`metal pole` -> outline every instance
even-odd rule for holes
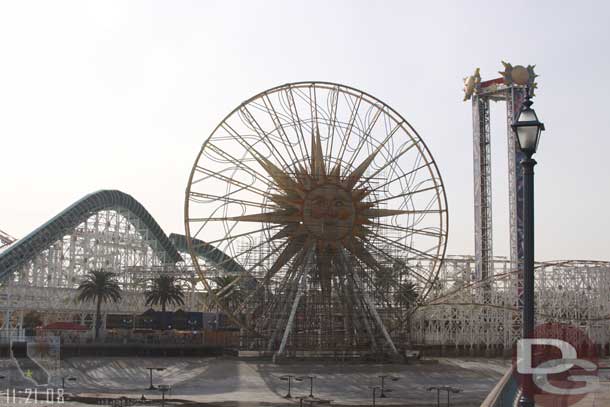
[[[524,182],[524,211],[523,215],[524,229],[524,249],[523,280],[524,285],[523,300],[523,338],[532,338],[534,331],[534,316],[535,312],[534,305],[534,168],[536,161],[529,156],[521,162],[523,170]],[[523,381],[522,386],[522,394],[519,404],[522,407],[534,407],[533,383],[531,374],[524,374],[522,377]]]
[[[152,373],[153,369],[152,368],[148,368],[150,372],[150,383],[149,390],[154,390],[154,388],[152,378]]]
[[[437,407],[440,407],[440,388],[435,389],[437,390]]]
[[[376,391],[376,387],[373,387],[373,400],[372,407],[375,407],[375,401]]]
[[[313,381],[314,377],[312,376],[308,377],[310,378],[310,393],[309,397],[313,398]]]
[[[380,376],[381,380],[381,391],[380,398],[385,398],[386,396],[384,392],[384,382],[385,376],[383,375]]]

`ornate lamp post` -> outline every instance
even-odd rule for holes
[[[525,100],[517,118],[512,127],[517,136],[519,147],[526,157],[521,163],[524,177],[524,211],[523,215],[524,227],[524,249],[523,280],[524,287],[523,298],[523,338],[532,338],[534,329],[534,205],[534,167],[537,163],[532,157],[537,149],[541,133],[545,129],[544,124],[539,121],[535,112],[531,107],[533,103],[530,98],[529,88]],[[522,407],[534,407],[533,381],[531,374],[523,375],[522,395],[518,404]]]
[[[437,395],[437,407],[440,407],[440,392],[442,391],[446,391],[447,393],[447,406],[450,407],[450,394],[452,393],[456,394],[461,392],[463,390],[449,386],[432,386],[427,388],[427,391],[436,391]]]
[[[292,380],[298,381],[302,381],[302,378],[294,375],[284,375],[280,377],[280,380],[289,382],[288,383],[288,390],[287,394],[284,397],[288,399],[292,398],[291,389]]]
[[[313,382],[316,377],[317,376],[313,375],[309,374],[311,375],[300,377],[299,379],[303,380],[308,379],[310,382],[310,392],[308,397],[311,398],[313,398]]]
[[[398,381],[399,379],[400,378],[395,376],[389,375],[381,375],[377,376],[379,377],[381,381],[381,385],[380,390],[381,388],[380,398],[384,398],[387,397],[384,391],[385,385],[385,380],[386,378],[391,380],[394,381]]]
[[[157,388],[153,384],[153,370],[158,371],[162,371],[166,369],[162,367],[148,367],[145,369],[148,369],[150,373],[150,384],[148,390],[153,390]]]
[[[171,386],[169,385],[161,384],[157,386],[158,390],[162,392],[162,398],[161,407],[165,407],[165,396],[166,392],[171,391]]]
[[[372,407],[376,407],[376,394],[377,390],[381,390],[381,386],[373,386],[372,389]],[[388,393],[393,391],[393,389],[384,388],[385,392]]]

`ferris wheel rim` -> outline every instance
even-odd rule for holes
[[[200,148],[190,173],[185,194],[185,206],[184,210],[185,228],[190,255],[197,272],[208,291],[212,289],[192,248],[189,201],[194,176],[196,172],[196,166],[200,161],[208,143],[221,127],[225,123],[245,106],[252,102],[272,94],[289,89],[319,87],[323,89],[339,91],[360,98],[366,98],[370,104],[379,104],[389,111],[394,120],[407,130],[407,134],[411,133],[411,137],[417,139],[416,148],[429,165],[428,171],[433,181],[439,209],[439,245],[434,257],[438,260],[428,281],[437,281],[447,249],[449,226],[448,206],[445,186],[438,165],[427,144],[414,127],[397,111],[389,105],[371,94],[351,86],[329,81],[299,81],[291,82],[269,88],[258,93],[242,102],[228,113],[209,134]],[[224,305],[214,296],[217,305],[222,309],[236,322],[241,323],[233,317],[232,312],[226,310]],[[428,284],[422,298],[428,297],[434,285]]]

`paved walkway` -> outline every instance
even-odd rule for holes
[[[587,394],[584,398],[575,404],[572,404],[573,407],[610,407],[610,369],[605,368],[600,370],[599,375],[600,380],[600,384],[599,388],[595,392]],[[609,361],[605,361],[604,365],[608,365]]]
[[[149,374],[145,367],[165,367],[164,371],[152,373],[154,384],[168,384],[172,386],[171,398],[206,403],[232,402],[228,405],[298,405],[298,399],[287,400],[283,397],[287,391],[287,382],[280,380],[280,376],[290,374],[300,376],[315,375],[314,386],[314,395],[319,398],[333,400],[333,404],[358,405],[371,405],[372,386],[379,385],[379,375],[386,374],[398,376],[400,380],[387,382],[385,387],[393,389],[388,398],[377,399],[378,405],[394,405],[427,406],[436,405],[436,394],[426,391],[429,386],[448,385],[460,388],[463,392],[452,396],[452,406],[478,406],[506,370],[507,362],[499,360],[477,359],[441,359],[415,364],[403,365],[316,363],[294,363],[275,365],[267,361],[249,361],[230,358],[146,358],[74,358],[61,362],[64,375],[77,377],[77,382],[68,384],[66,391],[84,396],[138,398],[142,395],[149,399],[160,397],[159,391],[147,390],[149,383]],[[309,380],[293,383],[291,392],[294,397],[309,395]]]

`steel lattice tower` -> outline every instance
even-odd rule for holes
[[[510,247],[510,266],[512,270],[521,270],[523,258],[523,181],[519,163],[524,157],[519,149],[511,125],[522,104],[528,87],[535,88],[533,66],[526,68],[503,63],[505,68],[502,78],[481,82],[478,71],[466,80],[466,98],[472,96],[473,118],[474,201],[475,215],[475,267],[477,279],[485,280],[493,276],[493,237],[491,168],[490,101],[506,103],[506,111],[508,159]],[[522,297],[521,276],[516,280],[518,295],[518,306],[521,307]],[[487,294],[484,301],[488,301]]]

